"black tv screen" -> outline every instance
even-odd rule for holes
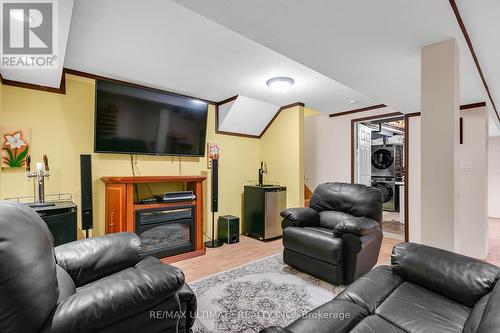
[[[204,156],[208,107],[208,102],[180,95],[103,80],[97,80],[96,87],[95,135],[94,150],[98,153],[112,153],[164,155]]]

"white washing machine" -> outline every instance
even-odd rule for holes
[[[371,167],[371,171],[372,177],[402,177],[403,171],[403,145],[394,145],[372,145]]]
[[[395,212],[397,207],[397,202],[399,193],[398,193],[394,178],[388,177],[372,177],[372,186],[378,189],[382,192],[383,204],[383,210],[388,211]]]
[[[371,164],[372,166],[371,171],[372,177],[395,177],[394,159],[395,153],[395,149],[393,145],[373,145],[372,148]]]

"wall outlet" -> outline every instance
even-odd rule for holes
[[[473,162],[465,161],[460,161],[459,164],[459,170],[462,171],[466,171],[468,172],[473,171]]]

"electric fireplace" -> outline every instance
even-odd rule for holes
[[[136,211],[135,227],[135,231],[141,239],[143,253],[146,255],[151,255],[161,259],[170,256],[192,251],[196,248],[194,247],[195,223],[195,205],[180,205],[178,206],[173,206],[149,209],[140,209]]]

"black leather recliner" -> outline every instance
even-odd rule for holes
[[[333,284],[350,283],[372,269],[377,262],[383,236],[380,225],[382,218],[382,195],[378,189],[357,184],[335,183],[323,183],[316,188],[311,199],[309,208],[297,208],[287,209],[280,214],[284,219],[282,223],[284,252],[283,257],[285,263],[302,271],[316,276]]]
[[[184,273],[175,267],[161,263],[157,258],[142,256],[139,237],[131,233],[119,233],[72,242],[54,248],[52,236],[43,220],[29,207],[21,204],[2,201],[0,205],[0,332],[62,332],[189,332],[193,324],[196,311],[196,297],[184,281]]]
[[[500,268],[479,260],[439,249],[412,243],[402,243],[393,248],[391,266],[379,266],[353,283],[333,300],[318,307],[285,328],[275,327],[265,329],[261,333],[325,333],[329,332],[342,333],[406,333],[421,332],[444,333],[489,333],[500,332],[500,285],[497,281],[500,273]]]

